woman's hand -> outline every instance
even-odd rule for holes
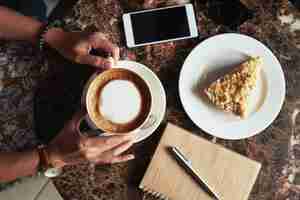
[[[120,135],[108,136],[90,137],[84,136],[78,132],[78,125],[80,120],[86,113],[85,111],[81,111],[76,113],[72,119],[66,123],[64,127],[57,137],[53,140],[47,148],[51,164],[55,167],[62,167],[66,165],[72,165],[80,163],[88,162],[98,164],[104,164],[111,163],[124,162],[129,160],[134,159],[134,155],[130,154],[122,155],[122,153],[129,149],[133,145],[135,137],[133,134],[122,134]]]
[[[112,44],[109,40],[105,38],[104,34],[97,32],[93,33],[79,32],[67,32],[59,28],[51,28],[45,35],[45,40],[51,47],[55,49],[63,56],[68,59],[76,62],[82,64],[86,64],[105,69],[107,69],[113,66],[115,62],[119,60],[119,49],[116,45]],[[112,55],[112,57],[106,58],[90,54],[92,49],[96,50],[100,50]]]
[[[81,64],[86,64],[102,68],[108,68],[112,66],[119,58],[119,48],[115,45],[105,38],[104,34],[100,33],[69,32],[65,31],[60,28],[50,28],[44,36],[45,42],[58,51],[60,54],[66,58]],[[0,5],[0,39],[9,40],[20,40],[29,41],[34,44],[38,44],[41,30],[44,25],[38,21],[33,18],[21,15],[16,12],[15,11]],[[92,49],[97,50],[101,50],[106,52],[112,55],[111,59],[104,58],[99,56],[90,55],[90,52]]]

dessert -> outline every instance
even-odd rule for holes
[[[210,84],[204,91],[209,100],[216,106],[221,109],[227,112],[230,112],[243,118],[245,118],[247,112],[248,100],[252,90],[256,87],[257,77],[263,60],[259,57],[252,57],[241,64],[234,69],[231,73],[227,74]]]

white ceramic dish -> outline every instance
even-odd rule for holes
[[[285,96],[285,81],[283,72],[280,63],[271,51],[263,44],[255,39],[248,36],[237,34],[222,34],[210,38],[202,42],[197,46],[193,50],[186,59],[183,66],[180,74],[179,87],[180,97],[185,110],[192,121],[204,131],[214,136],[225,139],[241,139],[250,137],[262,131],[270,125],[279,113],[283,104]],[[233,66],[247,59],[248,56],[258,56],[262,57],[264,63],[258,78],[257,86],[250,97],[248,117],[244,120],[229,113],[226,113],[216,108],[207,101],[206,98],[200,95],[203,85],[207,85],[210,81],[216,78],[221,71],[227,71]]]
[[[161,82],[157,76],[149,69],[143,64],[131,61],[119,61],[115,67],[118,68],[124,68],[132,71],[138,74],[148,85],[151,92],[152,100],[152,106],[149,115],[155,116],[155,120],[152,125],[139,131],[137,135],[136,143],[141,141],[145,139],[151,135],[156,130],[163,120],[165,115],[166,109],[166,94]],[[85,86],[82,97],[81,102],[82,100],[82,105],[85,105],[85,99],[88,87],[91,82],[97,75],[95,72],[90,78]],[[97,128],[87,115],[86,120],[89,126],[93,129],[97,129]]]

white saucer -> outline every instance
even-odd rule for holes
[[[166,94],[162,84],[158,77],[149,69],[143,64],[131,61],[119,61],[115,67],[118,68],[123,68],[128,69],[134,72],[140,76],[148,85],[151,92],[152,98],[152,107],[149,115],[155,116],[155,122],[150,126],[145,129],[139,131],[137,136],[136,143],[141,141],[145,139],[151,135],[159,126],[163,120],[165,115],[166,109]],[[88,87],[91,82],[97,75],[95,72],[90,78],[84,88],[84,89],[81,101],[82,101],[82,105],[85,105],[85,99]],[[87,114],[86,120],[89,126],[93,129],[98,129],[90,119]]]
[[[179,86],[180,97],[185,110],[193,122],[204,131],[214,136],[225,139],[240,139],[247,138],[259,133],[269,126],[280,112],[285,96],[285,81],[283,72],[280,63],[271,51],[267,47],[257,40],[247,36],[238,34],[222,34],[210,38],[202,42],[197,46],[193,50],[186,59],[180,73]],[[200,95],[202,86],[208,83],[212,76],[216,76],[216,73],[227,69],[246,60],[248,56],[258,56],[262,57],[264,63],[258,79],[257,86],[250,97],[249,110],[247,119],[241,119],[229,113],[226,113],[212,106],[205,98]]]

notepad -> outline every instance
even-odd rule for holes
[[[157,148],[145,174],[140,184],[139,188],[148,193],[157,194],[159,193],[172,200],[208,200],[212,199],[177,162],[171,155],[168,149],[171,146],[176,146],[191,160],[193,166],[202,179],[206,181],[211,188],[217,193],[221,200],[247,200],[261,167],[261,164],[246,157],[211,142],[169,123],[164,132]]]
[[[3,200],[63,200],[59,193],[56,189],[54,185],[51,180],[43,176],[35,176],[37,177],[24,178],[23,182],[17,183],[12,187],[0,192],[0,199]]]

